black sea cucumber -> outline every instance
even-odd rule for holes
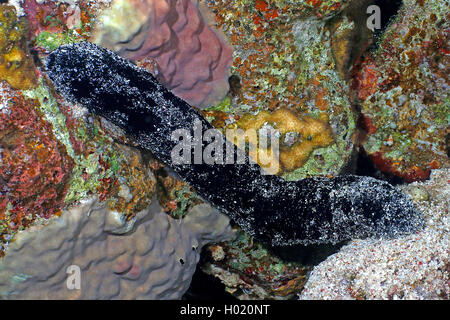
[[[261,175],[260,167],[246,158],[246,164],[192,164],[172,165],[171,152],[178,143],[170,138],[175,129],[185,129],[193,133],[194,123],[200,121],[203,131],[213,128],[195,109],[163,87],[152,75],[113,53],[88,42],[81,43],[64,45],[49,55],[46,65],[48,75],[57,90],[67,99],[81,104],[94,113],[101,115],[125,130],[143,148],[151,151],[155,156],[168,165],[187,182],[207,201],[229,216],[245,230],[259,240],[274,245],[283,245],[336,242],[353,238],[360,238],[370,236],[393,237],[418,230],[423,224],[422,217],[408,198],[399,190],[387,183],[373,178],[348,175],[331,178],[311,178],[293,182],[286,181],[275,175]],[[231,150],[241,152],[232,145]]]

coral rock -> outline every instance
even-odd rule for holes
[[[39,112],[35,110],[37,103],[32,100],[26,100],[19,96],[13,96],[9,101],[9,108],[4,110],[0,114],[0,230],[2,237],[13,230],[20,230],[32,222],[38,217],[47,218],[59,212],[63,205],[67,190],[68,182],[73,165],[72,159],[68,156],[64,146],[55,138],[50,124],[43,120]]]
[[[117,0],[99,18],[99,22],[93,36],[94,42],[115,51],[124,57],[135,61],[148,56],[156,61],[160,73],[159,77],[161,82],[178,96],[190,103],[201,108],[216,104],[224,97],[229,88],[228,81],[228,71],[231,66],[232,50],[223,37],[208,24],[206,9],[201,12],[195,1],[189,0],[176,1],[172,0],[161,0],[129,1]]]

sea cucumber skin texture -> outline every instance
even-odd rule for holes
[[[256,239],[274,245],[284,245],[316,243],[336,243],[347,239],[371,236],[392,237],[418,230],[423,224],[421,216],[412,203],[403,193],[389,184],[369,177],[341,176],[334,178],[313,178],[296,181],[286,181],[277,176],[261,175],[260,167],[246,158],[246,164],[220,165],[197,164],[181,165],[172,165],[171,152],[178,142],[170,140],[173,130],[184,128],[193,134],[195,120],[201,122],[203,131],[213,128],[200,114],[157,82],[152,75],[107,50],[86,42],[61,47],[49,56],[46,64],[48,75],[58,91],[70,100],[80,103],[94,113],[101,115],[121,127],[134,137],[140,146],[150,151],[163,162],[170,166],[206,200],[229,216]],[[233,146],[234,152],[243,152]]]
[[[200,257],[201,248],[208,243],[229,240],[234,236],[228,218],[204,203],[192,208],[187,217],[181,221],[172,218],[163,211],[156,200],[147,208],[140,212],[131,224],[120,219],[121,215],[108,209],[106,203],[99,202],[97,198],[93,198],[76,207],[63,212],[60,217],[53,217],[46,226],[35,226],[19,233],[9,247],[5,257],[0,260],[0,299],[180,299],[188,289]],[[80,289],[67,287],[71,273],[67,271],[70,266],[80,267]]]

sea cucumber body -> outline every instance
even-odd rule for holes
[[[47,66],[48,75],[59,92],[69,100],[80,103],[94,113],[101,115],[122,128],[132,135],[141,147],[150,151],[158,158],[172,168],[177,174],[194,187],[199,195],[226,214],[257,239],[273,245],[284,245],[318,243],[336,243],[347,239],[374,236],[394,237],[406,232],[413,232],[422,226],[422,219],[410,200],[396,188],[385,182],[368,177],[346,176],[331,178],[313,178],[287,182],[278,176],[262,175],[260,167],[245,156],[245,164],[193,164],[172,165],[171,152],[178,142],[171,139],[172,133],[178,129],[188,130],[193,137],[196,122],[201,122],[203,132],[213,128],[195,109],[163,87],[152,75],[109,51],[87,42],[61,46],[48,57]],[[237,153],[242,151],[232,146],[222,148]],[[224,139],[224,144],[231,143]],[[203,148],[207,145],[203,140]]]

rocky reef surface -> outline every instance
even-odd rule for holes
[[[111,125],[90,116],[82,108],[68,104],[56,95],[41,68],[42,62],[48,51],[57,47],[63,43],[82,40],[89,32],[92,15],[99,9],[100,3],[93,5],[88,2],[67,4],[50,1],[38,2],[28,0],[20,3],[20,11],[5,4],[0,5],[3,32],[0,40],[3,58],[0,63],[6,70],[0,73],[1,103],[0,126],[1,155],[0,160],[0,256],[4,255],[6,247],[15,234],[35,223],[40,225],[53,216],[61,214],[62,210],[95,194],[112,209],[121,212],[128,220],[149,205],[156,189],[156,179],[152,171],[149,157],[140,151],[126,145],[127,139]],[[114,131],[116,141],[105,133]]]
[[[354,81],[356,85],[355,89],[361,109],[363,123],[369,137],[363,142],[363,148],[373,160],[377,167],[387,173],[398,176],[408,182],[427,179],[432,169],[449,167],[449,125],[450,121],[449,103],[449,74],[450,68],[449,39],[449,1],[418,1],[404,0],[397,17],[386,30],[379,41],[379,49],[369,53],[360,61],[361,65],[355,67]]]

